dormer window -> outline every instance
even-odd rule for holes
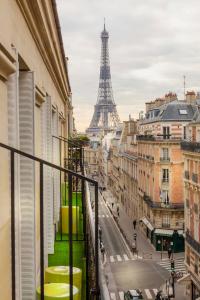
[[[187,110],[184,109],[180,109],[179,111],[180,115],[187,115],[188,114]]]

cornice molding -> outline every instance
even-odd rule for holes
[[[69,105],[70,89],[68,75],[63,62],[61,46],[59,38],[53,35],[53,29],[50,22],[54,22],[49,14],[47,9],[44,9],[44,2],[41,7],[41,3],[37,0],[32,1],[22,0],[17,0],[17,2],[25,19],[38,49],[49,72],[54,83],[57,88],[62,99],[65,102]],[[54,15],[54,12],[51,5],[50,9]],[[56,30],[58,36],[58,27]]]
[[[0,42],[0,80],[2,77],[2,80],[7,80],[9,75],[10,75],[16,71],[15,60],[8,52]]]

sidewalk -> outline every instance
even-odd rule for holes
[[[133,234],[136,233],[137,235],[137,241],[138,257],[141,258],[151,259],[156,260],[156,261],[161,260],[161,253],[155,250],[153,246],[150,242],[144,235],[139,228],[138,224],[137,223],[136,230],[134,230],[132,220],[128,217],[123,208],[119,203],[116,203],[116,199],[113,196],[109,190],[107,190],[102,192],[102,195],[106,203],[114,217],[126,241],[130,248],[134,240]],[[183,253],[174,253],[174,258],[176,259],[182,257],[183,257]],[[167,253],[163,251],[163,256],[162,254],[163,259],[167,259]],[[119,216],[118,218],[117,207],[119,207]],[[112,208],[112,203],[114,203],[113,207]]]

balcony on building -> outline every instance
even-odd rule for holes
[[[181,139],[181,137],[179,136],[168,134],[160,134],[156,135],[137,135],[137,140],[140,141],[165,141],[163,142],[170,141],[180,141]]]
[[[184,210],[184,203],[173,203],[169,201],[168,204],[165,200],[165,202],[156,202],[151,199],[151,197],[150,197],[145,194],[144,194],[143,198],[144,200],[147,204],[147,205],[153,209],[162,209],[179,210]]]
[[[189,231],[186,231],[186,241],[191,247],[193,249],[200,255],[200,243],[195,240],[192,236]]]
[[[170,161],[170,157],[160,157],[160,162],[163,163],[169,163]]]
[[[184,151],[193,152],[200,153],[200,142],[184,141],[182,141],[181,144],[181,149]]]

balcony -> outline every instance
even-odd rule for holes
[[[11,217],[11,251],[12,291],[14,296],[18,277],[22,282],[22,275],[18,270],[23,268],[26,269],[26,278],[38,276],[38,282],[40,285],[37,290],[38,295],[41,300],[46,299],[44,295],[45,281],[46,275],[51,273],[55,275],[63,272],[70,275],[65,283],[69,284],[69,289],[70,299],[73,299],[73,280],[75,267],[77,267],[78,274],[80,280],[77,289],[80,299],[89,299],[90,291],[99,291],[99,260],[98,237],[98,183],[95,181],[81,174],[81,168],[78,173],[60,166],[4,144],[0,143],[0,148],[7,150],[10,155],[10,195]],[[16,196],[15,185],[18,180],[20,185],[19,198],[20,203],[23,214],[20,215],[21,229],[16,235],[18,217],[15,211]],[[21,261],[17,262],[20,269],[15,269],[16,263],[16,259],[15,252],[16,244],[21,247],[19,241],[25,245]],[[35,200],[33,191],[35,191],[39,197],[37,204],[38,213],[35,213]],[[92,184],[94,196],[90,198],[89,183]],[[29,268],[29,264],[37,266],[37,275],[34,268]],[[94,281],[87,281],[87,277],[93,275]],[[35,226],[38,226],[38,236],[35,235]],[[37,186],[35,181],[36,177],[39,178]],[[38,242],[40,246],[36,251],[36,246]],[[16,164],[19,158],[20,156],[20,163]],[[92,203],[94,207],[94,211],[92,211]],[[48,265],[44,264],[47,260]],[[27,200],[27,193],[29,196]]]
[[[192,173],[192,181],[196,183],[198,183],[198,175],[196,173]]]
[[[169,163],[170,162],[170,158],[168,157],[160,157],[160,162],[163,163]]]
[[[190,172],[186,170],[185,173],[185,179],[189,180],[190,178],[189,173]]]
[[[143,197],[144,201],[148,204],[148,206],[154,209],[166,209],[181,210],[181,211],[184,210],[184,203],[172,203],[156,202],[152,201],[152,200],[149,196],[148,197],[145,193]]]
[[[187,151],[192,152],[200,153],[200,143],[198,142],[192,142],[182,141],[181,144],[181,148],[183,151]]]
[[[191,236],[189,232],[186,232],[186,241],[200,256],[200,243],[199,243]]]
[[[162,178],[162,183],[169,183],[169,178]]]
[[[177,142],[181,140],[181,137],[178,137],[174,135],[170,135],[171,134],[167,135],[137,135],[136,139],[139,141],[172,141],[170,140],[174,141],[178,141]]]

